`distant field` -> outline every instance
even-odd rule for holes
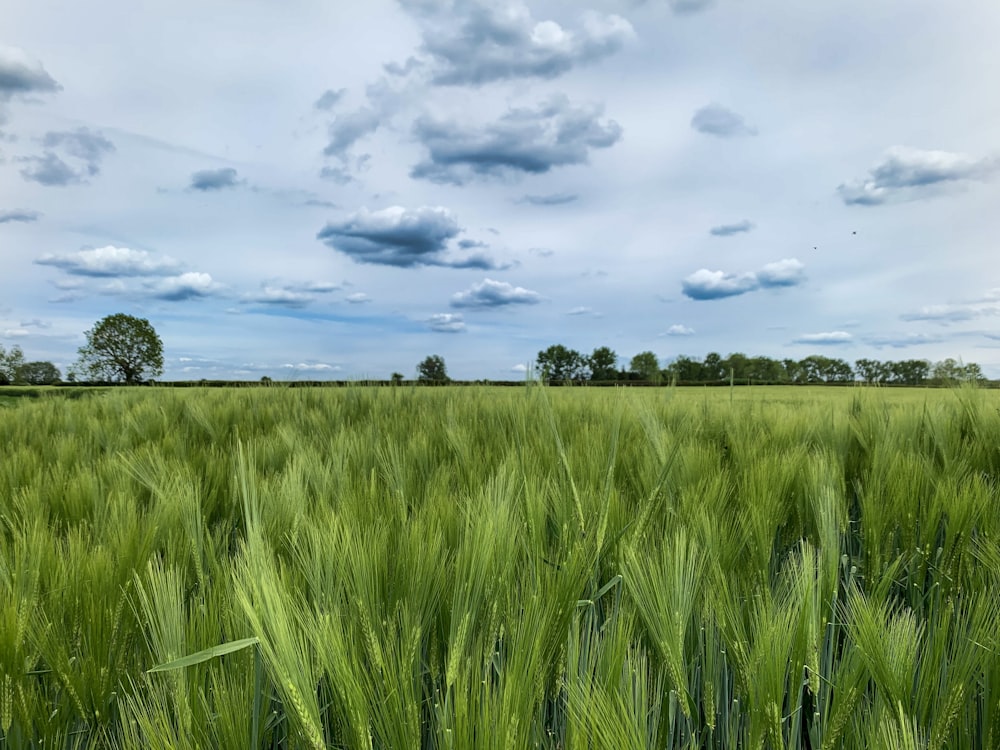
[[[546,748],[984,748],[1000,742],[1000,391],[810,387],[691,388],[400,388],[38,389],[35,399],[0,390],[0,748]]]

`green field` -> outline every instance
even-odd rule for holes
[[[850,388],[272,388],[242,389],[114,389],[70,399],[54,388],[30,398],[0,395],[0,748],[536,748],[984,748],[1000,744],[1000,391]]]

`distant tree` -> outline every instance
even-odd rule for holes
[[[45,361],[25,363],[18,368],[16,376],[16,382],[32,385],[50,385],[61,381],[61,374],[59,370],[53,363]]]
[[[79,349],[78,371],[85,374],[92,380],[103,380],[137,384],[147,378],[163,374],[163,344],[149,320],[119,313],[102,318],[91,330],[85,332],[86,344]]]
[[[590,379],[593,381],[602,381],[615,380],[617,377],[617,356],[615,352],[608,347],[597,347],[590,356],[588,360],[590,372]]]
[[[420,381],[443,382],[448,382],[449,378],[447,374],[444,358],[439,355],[430,355],[423,360],[417,367],[418,378]]]
[[[679,355],[665,370],[670,378],[680,382],[697,382],[704,379],[703,363],[694,358],[683,355]]]
[[[24,356],[22,350],[17,346],[12,347],[10,351],[6,351],[2,345],[0,345],[0,385],[7,385],[16,382],[18,371],[24,364]]]
[[[636,355],[631,359],[630,366],[630,370],[637,375],[639,379],[651,382],[660,382],[662,378],[658,359],[655,353],[647,350]]]
[[[393,385],[399,385],[403,383],[405,376],[401,373],[397,372],[393,372],[391,376],[391,381]]]
[[[268,386],[272,384],[272,378],[266,375],[261,377],[260,382],[262,386]]]
[[[931,366],[927,360],[904,360],[896,362],[887,362],[890,383],[891,382],[904,385],[923,385],[927,380],[930,374]]]
[[[725,374],[723,373],[722,360],[721,356],[715,352],[711,352],[706,355],[702,364],[702,375],[705,381],[716,381],[724,378]]]
[[[737,382],[745,381],[749,379],[750,375],[749,368],[749,359],[745,354],[737,352],[738,353],[731,353],[721,362],[725,378],[731,377]]]
[[[932,382],[937,385],[954,385],[967,382],[973,383],[983,379],[980,366],[975,363],[963,364],[952,358],[948,358],[933,365],[931,377]]]
[[[588,371],[586,359],[578,352],[561,345],[554,345],[538,353],[537,360],[537,366],[543,380],[550,383],[557,382],[578,381],[586,378]]]
[[[861,380],[867,384],[878,384],[885,380],[887,373],[887,369],[882,362],[875,360],[864,358],[855,361],[855,369],[858,376]]]

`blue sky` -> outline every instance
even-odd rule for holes
[[[610,345],[623,360],[649,349],[662,359],[715,352],[800,358],[815,352],[847,359],[961,358],[1000,378],[1000,45],[1000,3],[972,0],[960,8],[927,0],[627,0],[491,2],[487,0],[329,0],[175,2],[158,8],[114,0],[67,4],[10,0],[0,35],[0,346],[20,345],[29,359],[71,365],[86,330],[107,313],[124,312],[149,318],[165,342],[165,379],[388,377],[394,370],[410,375],[425,355],[441,354],[453,378],[512,378],[543,349],[558,342],[584,352]]]

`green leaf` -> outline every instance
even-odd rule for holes
[[[146,671],[148,673],[163,672],[192,666],[206,661],[210,659],[228,654],[259,643],[259,639],[255,636],[221,644],[156,666]]]

